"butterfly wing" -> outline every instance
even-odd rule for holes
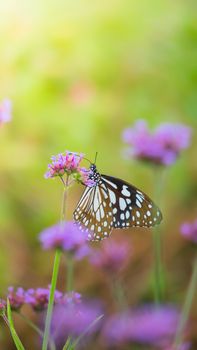
[[[147,227],[151,227],[156,225],[160,223],[162,219],[162,215],[160,210],[148,196],[140,190],[132,185],[120,179],[106,175],[101,175],[102,182],[107,188],[112,206],[113,224],[113,228],[126,228],[134,226]]]
[[[82,232],[86,232],[89,240],[94,240],[98,241],[109,236],[113,228],[112,207],[107,189],[104,183],[101,188],[98,184],[94,187],[86,187],[76,208],[73,215],[75,221],[79,227]]]

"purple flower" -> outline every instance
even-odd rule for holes
[[[8,122],[11,121],[12,117],[11,113],[12,111],[12,105],[10,100],[6,99],[5,99],[1,102],[0,107],[0,127],[3,124]]]
[[[163,123],[152,132],[148,128],[146,121],[140,120],[133,127],[125,129],[123,132],[123,141],[129,145],[129,147],[127,151],[127,155],[135,158],[136,159],[145,161],[159,165],[164,165],[168,166],[174,163],[180,154],[182,150],[188,148],[190,143],[191,135],[191,129],[183,124]]]
[[[197,243],[197,220],[193,221],[195,222],[189,222],[191,223],[187,222],[183,223],[181,227],[181,233],[185,238],[194,242],[195,243]]]
[[[5,313],[6,307],[6,301],[2,299],[0,299],[0,316],[1,316]]]
[[[90,260],[93,265],[103,269],[104,270],[109,273],[116,273],[122,270],[126,265],[130,256],[132,251],[131,248],[126,241],[117,242],[112,240],[108,241],[106,240],[101,243],[101,245],[100,249],[94,250],[90,256]]]
[[[90,248],[87,246],[86,237],[72,221],[67,221],[69,222],[59,223],[56,225],[49,227],[42,231],[39,237],[40,243],[41,241],[42,248],[46,250],[59,248],[65,251],[70,252],[74,254],[75,258],[80,259],[89,254]]]
[[[147,305],[126,313],[116,315],[111,317],[107,322],[105,326],[104,336],[110,344],[123,343],[128,343],[135,342],[141,344],[161,346],[168,346],[172,341],[178,323],[179,315],[177,309],[172,306],[168,305],[164,305],[159,307],[158,308],[152,305]]]
[[[48,166],[49,171],[45,174],[45,178],[53,178],[57,176],[63,177],[65,174],[70,175],[72,175],[74,179],[78,182],[82,183],[85,185],[90,187],[95,185],[95,183],[90,177],[92,173],[92,171],[83,167],[80,166],[81,161],[83,160],[84,156],[83,154],[76,153],[68,151],[65,151],[65,152],[52,157],[51,156],[52,161]]]
[[[10,304],[12,310],[18,311],[22,306],[25,302],[25,293],[24,289],[20,287],[16,289],[13,287],[9,287],[8,290],[8,294],[7,296],[9,300]]]
[[[25,294],[25,303],[30,305],[35,311],[42,311],[46,309],[48,305],[49,298],[50,292],[50,286],[49,288],[45,289],[47,288],[28,289]],[[63,294],[57,290],[55,292],[54,303],[61,303],[63,298]]]
[[[56,305],[54,309],[52,322],[51,333],[52,338],[54,339],[57,347],[61,348],[66,341],[69,335],[73,339],[83,333],[98,317],[102,315],[102,308],[99,302],[91,301],[82,301],[81,297],[77,293],[77,299],[73,291],[73,296],[69,293],[68,297],[65,295],[64,303],[61,305]],[[94,333],[100,328],[101,322],[99,321],[94,324],[94,326],[90,327],[88,333],[89,335]],[[85,338],[87,339],[87,333]]]

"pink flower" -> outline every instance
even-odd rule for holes
[[[20,309],[25,302],[25,293],[24,289],[20,287],[16,289],[13,287],[9,287],[8,289],[8,293],[7,297],[8,297],[10,303],[11,309],[16,311]]]
[[[181,225],[181,233],[185,238],[194,242],[195,243],[197,243],[197,220],[194,221],[189,223],[190,222],[186,222]]]
[[[76,181],[90,187],[95,185],[94,181],[90,179],[90,177],[92,173],[90,169],[85,168],[80,166],[82,159],[83,161],[84,156],[83,154],[75,153],[76,152],[65,151],[65,152],[52,157],[51,156],[52,161],[48,166],[48,170],[45,174],[45,178],[53,178],[57,176],[62,177],[66,174],[70,176],[71,174],[75,180]]]
[[[183,124],[163,123],[152,132],[148,127],[146,121],[142,120],[138,120],[133,127],[128,128],[123,131],[123,141],[129,145],[127,151],[127,155],[136,159],[144,161],[158,165],[163,165],[168,166],[174,163],[180,154],[182,150],[188,148],[190,143],[191,135],[191,129]]]
[[[87,238],[82,231],[80,231],[73,221],[69,221],[62,224],[60,222],[56,225],[51,226],[42,231],[39,237],[39,239],[42,245],[43,249],[47,250],[50,249],[54,249],[59,248],[65,251],[72,253],[76,259],[80,260],[84,257],[90,253],[90,249],[87,244],[86,239]]]
[[[107,343],[113,347],[113,345],[131,344],[135,343],[145,345],[148,347],[148,345],[152,345],[162,349],[166,347],[170,344],[172,344],[176,330],[178,322],[180,316],[178,311],[174,306],[170,305],[163,305],[156,307],[150,304],[148,304],[132,310],[128,310],[124,312],[119,313],[112,316],[106,321],[104,328],[103,336]]]
[[[5,313],[6,307],[6,301],[2,299],[0,299],[0,316],[1,316]]]
[[[10,100],[6,99],[5,99],[1,102],[0,107],[0,126],[5,123],[10,122],[12,118],[11,111],[12,113],[12,105]]]
[[[25,303],[31,305],[34,310],[37,311],[42,311],[46,309],[48,305],[49,298],[50,292],[50,287],[48,288],[44,288],[30,289],[25,292]],[[63,294],[57,290],[56,289],[55,294],[54,302],[55,304],[60,303],[63,297]]]

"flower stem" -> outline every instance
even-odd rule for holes
[[[161,252],[161,238],[160,231],[157,229],[153,229],[153,235],[154,263],[154,295],[155,303],[158,304],[161,302],[162,296],[162,272]]]
[[[185,302],[183,306],[182,312],[180,320],[175,337],[175,346],[177,346],[181,344],[182,343],[183,333],[188,320],[192,305],[193,299],[194,296],[196,291],[197,285],[197,256],[196,256],[193,267],[193,270],[189,285],[186,296]]]
[[[59,268],[61,256],[61,251],[60,249],[56,249],[54,261],[52,277],[51,284],[49,299],[45,324],[44,334],[43,339],[42,350],[47,350],[48,342],[49,344],[50,329],[53,310],[54,300],[55,291],[56,287]],[[60,178],[64,186],[62,203],[61,210],[61,224],[65,221],[66,213],[66,207],[67,193],[69,177],[67,174],[66,179],[66,183],[62,177],[60,177]]]
[[[69,254],[68,252],[67,257],[67,271],[66,282],[66,286],[67,292],[69,292],[73,290],[73,278],[74,266],[74,262],[72,254]]]
[[[162,258],[161,239],[161,231],[159,227],[158,226],[154,228],[153,227],[152,234],[153,243],[154,259],[154,298],[156,304],[160,304],[161,301],[163,297],[164,291],[164,278],[162,262]],[[155,194],[154,199],[156,203],[160,204],[161,192],[163,188],[163,175],[165,175],[160,172],[160,169],[155,169],[155,179],[154,183],[155,189]]]
[[[59,249],[57,249],[55,253],[55,257],[54,261],[52,277],[51,284],[49,299],[45,324],[44,336],[43,339],[42,350],[47,350],[48,342],[49,342],[50,328],[52,316],[54,300],[55,291],[56,287],[58,273],[59,269],[61,254],[61,250]]]
[[[119,278],[120,277],[114,276],[114,278],[112,280],[112,290],[114,297],[115,300],[119,309],[122,310],[126,309],[127,305],[125,294],[125,292],[123,288],[122,284]]]
[[[67,174],[66,180],[65,182],[61,176],[60,178],[64,186],[63,193],[62,201],[61,214],[60,220],[62,224],[66,219],[66,209],[67,195],[68,185],[69,177]]]

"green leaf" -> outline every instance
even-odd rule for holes
[[[62,350],[74,350],[74,348],[71,337],[68,337],[68,338]]]
[[[20,350],[25,350],[25,349],[16,332],[14,326],[13,322],[12,317],[11,309],[9,299],[7,299],[7,313],[9,324],[9,328],[14,342],[17,349]]]

